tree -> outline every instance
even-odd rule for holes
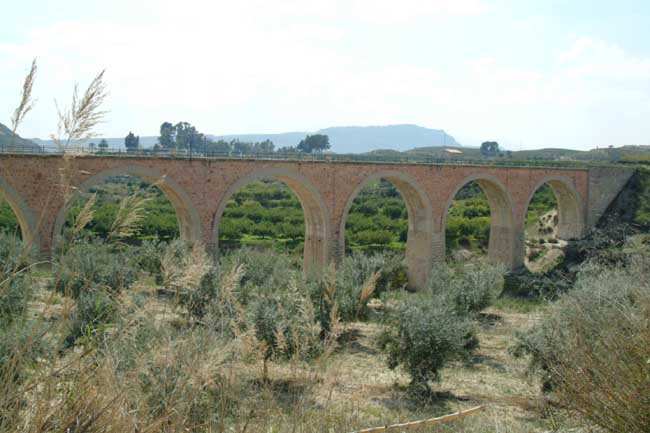
[[[203,133],[198,132],[196,128],[187,122],[180,122],[175,125],[165,121],[161,126],[159,140],[160,146],[164,149],[188,149],[203,150],[207,148],[210,142]]]
[[[321,152],[330,148],[329,137],[324,134],[315,134],[313,135],[308,135],[298,144],[297,149],[302,152],[309,153],[314,151]]]
[[[175,140],[175,136],[174,127],[170,122],[164,122],[160,127],[160,131],[159,142],[160,146],[164,149],[169,149],[174,147]]]
[[[481,148],[480,148],[482,156],[497,156],[499,153],[499,146],[498,142],[492,141],[486,141],[481,144]]]
[[[106,139],[101,139],[98,145],[100,151],[105,151],[108,147],[108,141],[107,143]]]
[[[126,148],[128,152],[132,152],[136,151],[139,147],[139,136],[136,137],[132,132],[128,132],[130,133],[125,137],[124,142]]]

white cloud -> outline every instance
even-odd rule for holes
[[[632,55],[620,46],[590,38],[577,38],[564,50],[556,50],[553,58],[534,68],[495,53],[450,64],[445,58],[426,61],[412,57],[391,58],[377,41],[372,53],[357,43],[359,28],[380,35],[386,29],[408,30],[410,22],[482,14],[488,8],[479,0],[404,0],[399,3],[386,0],[315,1],[311,0],[224,2],[209,3],[190,0],[179,7],[178,2],[136,2],[134,14],[149,11],[141,22],[98,20],[58,23],[33,31],[26,41],[0,44],[0,61],[9,76],[17,77],[16,87],[32,57],[38,56],[40,67],[37,89],[39,104],[25,126],[28,135],[46,136],[55,126],[52,98],[66,101],[75,80],[86,83],[105,66],[110,91],[109,120],[102,131],[115,136],[130,129],[141,135],[155,133],[160,122],[185,120],[196,124],[200,130],[212,133],[300,130],[345,124],[415,123],[442,128],[459,135],[503,139],[508,145],[523,139],[526,147],[556,145],[591,146],[631,142],[650,135],[648,122],[638,120],[650,117],[650,59]],[[427,55],[428,43],[441,35],[433,32],[422,37],[422,53]],[[7,80],[0,84],[0,96],[7,95],[9,85]]]

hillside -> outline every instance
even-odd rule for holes
[[[4,125],[5,124],[0,123],[0,148],[5,149],[5,148],[14,147],[22,148],[29,147],[36,147],[37,145],[33,142],[20,137],[19,135],[12,133],[11,129]]]
[[[276,148],[295,146],[308,134],[328,134],[333,152],[340,153],[362,153],[380,149],[392,149],[398,151],[406,151],[417,147],[454,146],[461,146],[453,137],[442,130],[431,129],[413,125],[387,125],[385,126],[365,126],[332,127],[313,132],[300,131],[274,134],[241,134],[219,135],[206,134],[209,138],[215,141],[222,140],[227,141],[238,140],[244,142],[261,142],[269,139],[274,143]],[[140,136],[140,142],[143,147],[153,147],[158,141],[158,136]],[[110,138],[106,137],[109,147],[116,148],[124,147],[124,137]],[[97,143],[101,138],[83,140],[73,143],[77,146],[87,146],[92,142]],[[49,140],[32,139],[39,145],[52,146],[53,142]]]

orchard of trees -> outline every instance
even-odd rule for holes
[[[258,142],[246,142],[235,139],[228,141],[222,139],[214,140],[197,130],[194,126],[187,122],[179,122],[175,124],[166,121],[160,125],[160,134],[154,150],[175,150],[188,151],[192,153],[204,153],[209,154],[213,153],[243,155],[247,154],[280,152],[285,153],[302,152],[307,153],[322,152],[330,148],[329,136],[321,134],[308,135],[295,146],[284,147],[276,149],[274,143],[269,139]],[[139,144],[139,137],[134,137],[131,132],[127,138],[130,144],[137,140],[136,149]]]

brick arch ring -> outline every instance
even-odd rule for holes
[[[353,202],[362,189],[372,182],[381,179],[385,179],[395,186],[405,203],[408,214],[408,229],[406,251],[406,261],[409,286],[414,287],[422,287],[427,284],[433,261],[433,246],[434,226],[433,209],[428,196],[416,179],[405,173],[391,170],[392,171],[379,171],[364,178],[354,189],[348,198],[340,221],[339,234],[339,243],[340,249],[344,250],[345,244],[345,229],[348,216]]]
[[[176,213],[179,227],[180,238],[189,241],[201,241],[201,225],[199,215],[188,193],[175,181],[167,175],[153,168],[135,165],[119,167],[104,170],[91,176],[79,185],[75,192],[62,208],[58,211],[53,231],[53,246],[60,242],[67,213],[75,201],[83,193],[87,192],[93,187],[111,177],[127,175],[137,177],[149,183],[154,184],[163,192],[170,201]]]
[[[307,274],[320,272],[328,265],[329,249],[328,241],[330,237],[329,217],[327,208],[321,194],[308,178],[297,171],[283,168],[263,168],[261,169],[254,169],[242,177],[237,179],[227,190],[220,202],[212,222],[211,245],[214,249],[218,250],[219,225],[229,199],[246,184],[263,179],[271,179],[278,180],[286,184],[298,198],[303,211],[305,223],[305,230],[303,264],[303,272]]]
[[[494,176],[486,173],[478,173],[466,177],[457,185],[447,199],[441,221],[440,231],[444,237],[448,212],[457,193],[467,184],[474,181],[478,183],[487,198],[490,209],[491,220],[490,225],[490,233],[488,249],[488,257],[490,261],[504,264],[511,269],[519,266],[517,242],[524,241],[516,238],[515,231],[515,221],[513,201],[509,192],[500,180]]]
[[[40,245],[38,237],[38,223],[31,209],[16,190],[0,176],[0,205],[3,200],[6,201],[16,217],[21,231],[21,235],[24,243],[32,245],[38,248]]]
[[[543,178],[532,188],[525,204],[522,221],[525,225],[525,216],[534,195],[543,184],[548,184],[554,193],[558,206],[558,237],[565,240],[578,239],[584,236],[585,226],[585,212],[581,204],[583,202],[579,193],[570,179],[563,176],[551,175]]]

